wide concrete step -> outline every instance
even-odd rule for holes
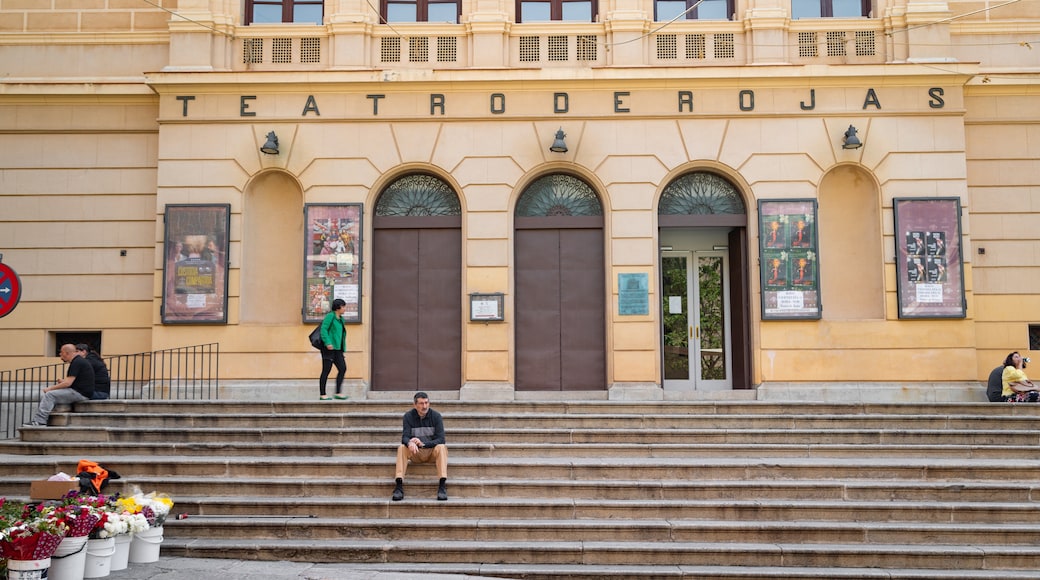
[[[668,443],[652,444],[622,443],[521,443],[509,442],[453,443],[450,447],[451,458],[639,458],[730,457],[736,452],[733,444]],[[111,454],[124,453],[132,455],[189,454],[195,457],[219,457],[236,456],[262,458],[289,457],[293,458],[318,457],[389,457],[396,453],[397,443],[313,443],[289,441],[277,444],[266,442],[207,443],[189,442],[148,443],[118,442],[94,443],[95,454]],[[774,458],[785,457],[859,457],[866,453],[876,457],[1040,459],[1040,445],[961,445],[800,443],[778,444],[755,443],[739,447],[739,455],[746,457]],[[75,453],[83,447],[79,442],[39,442],[35,443],[0,443],[0,453],[64,455]],[[334,440],[335,435],[330,433],[326,438]]]
[[[941,570],[933,569],[826,567],[760,567],[736,565],[680,565],[674,566],[643,564],[628,566],[615,564],[607,566],[524,564],[440,563],[386,562],[388,563],[335,564],[337,570],[354,571],[371,576],[382,574],[395,578],[421,578],[432,574],[443,575],[461,575],[469,577],[535,580],[651,580],[674,579],[719,580],[988,580],[1036,580],[1036,572],[1031,570]]]
[[[954,482],[981,481],[1040,482],[1040,459],[953,459],[922,457],[839,458],[823,457],[784,457],[766,458],[742,455],[742,449],[734,449],[730,457],[587,458],[583,457],[452,458],[450,470],[453,479],[499,479],[604,480],[681,481],[806,479],[841,480],[902,480]],[[341,456],[314,458],[229,456],[224,458],[183,455],[108,455],[85,449],[90,458],[122,474],[146,477],[167,476],[172,478],[225,477],[257,478],[294,473],[302,477],[321,478],[348,476],[381,479],[393,472],[394,457]],[[82,455],[0,455],[0,464],[18,465],[19,473],[28,478],[48,477],[57,472],[74,470]],[[418,465],[418,469],[432,470],[432,466]]]
[[[855,429],[775,429],[749,428],[713,429],[627,429],[615,428],[571,429],[563,426],[517,430],[506,433],[497,429],[452,427],[450,437],[451,445],[488,443],[501,444],[615,444],[620,442],[643,445],[693,444],[708,445],[785,445],[790,444],[873,445],[1030,446],[1040,448],[1040,430],[889,429],[880,424],[871,428]],[[394,442],[400,437],[400,427],[357,425],[348,430],[319,427],[309,428],[296,427],[180,428],[153,427],[146,429],[122,427],[114,417],[103,427],[68,426],[23,429],[20,440],[0,442],[0,452],[20,452],[24,449],[36,449],[35,443],[161,443],[165,444],[184,443],[260,443],[265,445]]]
[[[305,537],[315,540],[357,539],[403,541],[523,541],[697,542],[709,537],[715,542],[930,545],[972,545],[984,538],[987,544],[1024,546],[1031,550],[1040,543],[1040,525],[999,523],[799,521],[746,520],[626,519],[498,519],[493,517],[457,519],[399,517],[375,518],[284,517],[190,516],[165,528],[165,538],[213,538],[247,540],[293,539]]]
[[[615,429],[741,429],[753,426],[759,429],[870,429],[907,430],[924,429],[1025,431],[1040,429],[1040,417],[997,415],[944,416],[940,415],[782,415],[732,414],[728,415],[663,413],[653,415],[571,414],[549,413],[512,414],[506,415],[470,411],[444,415],[446,429],[494,429],[500,432],[524,429],[601,429],[608,426]],[[51,417],[51,424],[57,426],[102,427],[118,424],[122,427],[183,429],[192,428],[289,428],[346,430],[369,427],[400,428],[402,412],[376,413],[350,410],[344,405],[343,410],[305,413],[244,413],[238,410],[223,413],[205,412],[171,414],[154,412],[129,414],[78,412],[54,413]]]
[[[972,482],[935,482],[856,480],[768,480],[674,481],[648,482],[644,480],[544,480],[532,477],[523,479],[451,479],[452,497],[475,499],[526,499],[563,498],[576,500],[711,501],[726,503],[735,499],[750,498],[760,501],[768,500],[881,502],[886,506],[892,501],[990,505],[994,503],[1032,505],[1040,494],[1040,483]],[[144,477],[130,474],[122,479],[110,481],[106,492],[129,494],[136,488],[144,490],[164,490],[179,498],[197,497],[219,502],[226,497],[291,498],[364,498],[384,500],[389,496],[392,485],[389,472],[380,478],[357,478],[348,476],[321,478],[274,475],[261,478],[208,477],[196,478]],[[434,474],[423,466],[414,468],[408,479],[407,490],[418,497],[432,497],[435,489]],[[0,476],[0,496],[21,497],[28,493],[31,477]]]
[[[436,482],[430,481],[424,485],[405,485],[405,501],[393,502],[389,499],[393,486],[387,484],[383,498],[333,497],[327,498],[305,497],[293,498],[177,496],[177,512],[192,515],[229,517],[346,518],[483,519],[612,519],[616,520],[653,518],[783,522],[800,520],[865,522],[1006,523],[1036,524],[1040,519],[1040,505],[1008,505],[998,502],[984,503],[940,502],[896,502],[735,499],[725,500],[620,500],[553,498],[473,498],[457,495],[455,485],[449,484],[450,501],[436,502]]]
[[[948,570],[975,569],[1040,570],[1040,551],[1024,549],[1020,546],[980,545],[924,545],[707,542],[525,541],[510,542],[355,539],[348,536],[337,540],[279,539],[241,541],[211,538],[189,539],[171,538],[162,545],[167,554],[188,557],[255,558],[258,551],[266,558],[320,562],[396,562],[575,565],[596,566],[632,566],[652,562],[656,565],[683,566],[707,566],[739,560],[742,566],[758,567],[894,568]]]
[[[622,401],[564,400],[465,401],[442,399],[433,394],[432,407],[446,415],[477,410],[496,415],[551,413],[573,415],[588,413],[613,416],[674,414],[687,415],[855,415],[1010,416],[1040,418],[1040,408],[1028,405],[996,405],[991,403],[933,402],[920,404],[855,402],[804,402],[747,400],[733,401]],[[128,414],[152,413],[174,414],[232,409],[244,413],[276,414],[363,410],[373,412],[401,414],[412,406],[411,393],[403,393],[399,400],[295,401],[236,400],[120,400],[90,401],[74,404],[77,411]]]

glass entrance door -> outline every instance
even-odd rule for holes
[[[665,390],[724,390],[732,388],[729,292],[727,261],[725,253],[714,251],[665,251],[661,257],[662,289],[663,378]]]

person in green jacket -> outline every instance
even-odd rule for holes
[[[332,366],[336,366],[338,373],[336,377],[335,399],[348,399],[346,395],[341,392],[346,368],[344,353],[346,349],[346,331],[342,316],[346,306],[345,300],[336,298],[332,303],[332,309],[324,318],[321,324],[321,337],[325,348],[321,350],[322,362],[322,370],[319,380],[320,400],[328,400],[332,398],[326,393],[326,385]]]

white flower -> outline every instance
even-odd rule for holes
[[[127,524],[129,533],[139,533],[148,530],[150,527],[147,520],[143,514],[139,513],[135,514],[124,514]]]

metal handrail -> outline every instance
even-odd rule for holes
[[[194,400],[219,398],[219,343],[211,343],[140,353],[104,357],[111,379],[111,398],[129,400]],[[60,381],[66,374],[66,363],[55,364],[11,370],[0,371],[0,402],[3,406],[0,416],[0,439],[16,438],[18,427],[31,419],[40,399],[42,388]]]

